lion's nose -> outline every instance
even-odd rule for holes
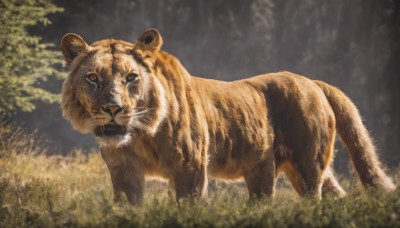
[[[101,108],[103,111],[108,113],[113,116],[114,116],[123,109],[122,108],[122,107],[118,105],[103,105]]]

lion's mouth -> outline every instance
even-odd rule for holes
[[[125,135],[127,133],[127,129],[125,126],[114,124],[105,124],[107,125],[99,126],[95,127],[93,131],[96,136],[104,137],[111,136]]]

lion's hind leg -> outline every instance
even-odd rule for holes
[[[285,161],[279,168],[279,170],[283,171],[295,190],[299,195],[303,197],[306,193],[305,189],[304,188],[304,184],[303,179],[298,171],[296,167],[293,163],[289,161]]]
[[[283,164],[281,168],[287,177],[298,194],[302,197],[309,197],[314,198],[321,199],[323,179],[321,172],[317,167],[313,167],[311,166],[306,168],[302,167],[299,167],[299,165],[292,161],[288,161]]]
[[[331,167],[328,167],[324,174],[324,181],[322,189],[322,197],[325,198],[329,195],[333,194],[335,196],[340,198],[346,196],[346,192],[343,189],[338,182],[331,169]]]
[[[323,184],[326,184],[326,189],[330,189],[339,191],[342,190],[330,170],[329,164],[332,158],[333,152],[333,144],[334,140],[333,135],[329,138],[328,143],[314,143],[310,142],[305,150],[297,151],[291,151],[292,156],[280,165],[279,170],[284,172],[298,194],[301,196],[321,199]]]

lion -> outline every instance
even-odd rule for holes
[[[70,73],[63,84],[62,93],[62,108],[64,117],[71,122],[73,128],[83,133],[93,133],[100,145],[102,156],[110,171],[115,201],[119,201],[124,192],[130,203],[139,204],[143,203],[145,178],[157,176],[168,180],[177,200],[185,197],[206,198],[208,177],[232,180],[245,179],[250,199],[274,196],[276,179],[280,173],[285,174],[299,195],[319,199],[329,191],[342,197],[346,194],[335,177],[331,166],[334,155],[334,144],[337,131],[346,147],[361,181],[365,187],[387,192],[395,189],[395,185],[382,169],[373,144],[356,107],[348,97],[338,89],[321,81],[315,81],[290,72],[269,73],[241,80],[228,82],[191,76],[177,58],[161,49],[163,41],[159,32],[153,28],[144,32],[135,43],[112,39],[101,40],[89,45],[79,36],[71,33],[64,36],[61,43],[62,52],[70,68]]]

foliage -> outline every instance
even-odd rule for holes
[[[62,11],[63,10],[51,3],[51,0],[0,0],[0,26],[1,24],[0,36],[0,113],[17,110],[28,111],[32,111],[35,107],[34,100],[39,100],[51,103],[57,101],[58,97],[55,93],[42,88],[41,84],[50,78],[55,77],[62,78],[64,74],[59,71],[56,66],[62,64],[62,60],[59,53],[50,49],[53,45],[49,43],[45,43],[41,42],[41,38],[30,34],[28,29],[32,26],[40,24],[49,26],[50,22],[46,17],[48,14]]]
[[[267,199],[257,202],[249,203],[246,189],[243,183],[211,182],[209,188],[209,198],[207,202],[200,201],[180,201],[178,205],[169,192],[166,182],[147,181],[145,202],[143,206],[131,206],[125,201],[116,205],[113,201],[112,186],[106,165],[96,150],[86,155],[79,151],[67,157],[27,153],[20,147],[18,153],[13,153],[9,156],[0,158],[0,227],[396,227],[400,226],[400,189],[388,194],[368,194],[359,187],[350,186],[350,182],[342,179],[341,183],[345,189],[349,190],[349,196],[342,199],[330,198],[321,202],[308,199],[300,199],[285,182],[280,181],[276,198],[272,200]],[[397,169],[395,177],[396,182],[400,182],[400,169]]]

